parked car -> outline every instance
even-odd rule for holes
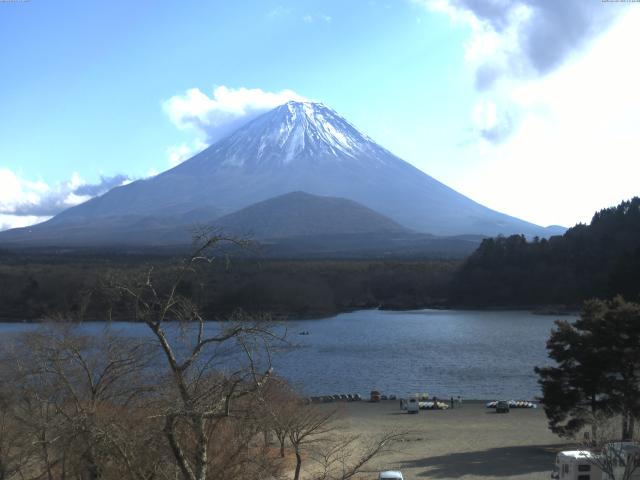
[[[370,401],[373,402],[379,402],[381,399],[381,395],[379,391],[375,391],[375,390],[370,392]]]
[[[403,476],[401,472],[399,471],[383,471],[379,473],[378,480],[403,480]]]
[[[509,403],[506,401],[498,401],[496,405],[496,413],[509,413],[510,409]]]
[[[416,398],[410,398],[407,403],[407,413],[419,413],[419,403]]]

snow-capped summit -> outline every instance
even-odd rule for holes
[[[547,236],[551,233],[538,226],[484,207],[443,184],[394,155],[357,130],[352,124],[323,104],[311,102],[288,102],[254,119],[185,162],[157,176],[113,189],[104,195],[67,210],[45,223],[29,228],[29,238],[47,238],[54,227],[66,240],[88,228],[109,234],[115,226],[128,235],[148,236],[153,225],[209,223],[218,217],[235,212],[250,205],[292,192],[304,192],[314,195],[352,200],[412,230],[439,235],[481,234],[486,235],[521,233],[532,236]],[[296,202],[301,196],[287,196],[286,201]],[[19,235],[8,232],[3,236],[23,239]]]
[[[298,162],[318,162],[345,161],[345,157],[368,164],[373,160],[381,161],[388,153],[337,113],[323,104],[315,102],[300,102],[290,101],[255,119],[212,146],[197,159],[203,168],[218,166],[235,167],[266,168]]]

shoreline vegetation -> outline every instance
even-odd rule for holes
[[[179,293],[193,298],[198,304],[204,317],[213,320],[226,318],[238,309],[250,314],[268,313],[278,320],[320,318],[361,309],[404,310],[431,308],[449,308],[473,310],[528,310],[543,315],[564,315],[576,313],[585,300],[593,298],[610,299],[620,294],[632,302],[640,298],[640,197],[596,213],[590,225],[579,224],[560,236],[529,241],[521,235],[485,239],[474,253],[465,259],[384,258],[290,259],[248,257],[240,251],[220,250],[214,266],[199,274],[185,275]],[[76,319],[99,319],[126,320],[133,317],[123,305],[112,305],[101,293],[102,285],[115,279],[144,277],[151,269],[160,285],[169,283],[179,267],[183,252],[167,249],[141,250],[37,249],[0,250],[0,321],[24,321],[44,319],[62,315]]]
[[[232,258],[215,262],[206,272],[185,276],[180,293],[191,296],[199,303],[204,317],[211,320],[224,319],[239,309],[250,314],[268,313],[276,320],[323,318],[346,312],[364,309],[407,310],[425,308],[449,308],[446,298],[448,286],[460,260],[264,260]],[[115,278],[142,277],[152,270],[157,281],[162,284],[169,283],[180,263],[180,257],[112,254],[75,255],[71,253],[5,252],[0,253],[0,322],[35,321],[70,314],[72,319],[99,321],[103,319],[129,320],[133,317],[125,305],[112,305],[102,294],[102,285]]]
[[[288,315],[274,320],[281,321],[293,320],[298,321],[327,319],[342,314],[352,313],[359,311],[376,310],[392,312],[406,312],[422,310],[441,310],[445,311],[450,310],[463,311],[506,312],[504,311],[528,312],[540,316],[556,316],[561,317],[578,315],[580,311],[578,306],[567,308],[557,308],[553,306],[545,307],[527,306],[519,308],[507,307],[475,307],[447,305],[436,304],[402,308],[398,307],[387,308],[384,306],[365,308],[356,308],[331,312],[324,314],[301,316]],[[49,322],[55,322],[56,318],[12,318],[0,317],[0,324],[45,324]],[[117,323],[125,323],[134,322],[134,320],[125,318],[113,318],[108,320],[97,318],[83,318],[82,321],[92,323],[110,322]],[[205,319],[205,321],[222,321],[218,319]],[[481,399],[471,399],[469,400],[486,401]]]
[[[478,303],[462,303],[450,298],[450,288],[464,263],[460,260],[341,260],[255,259],[231,258],[226,262],[220,261],[200,277],[186,278],[182,291],[198,299],[205,317],[209,320],[222,320],[238,309],[251,314],[269,313],[276,320],[299,320],[325,318],[359,310],[378,309],[388,311],[404,311],[425,309],[490,310],[524,310],[543,315],[565,315],[577,313],[580,305],[541,304],[497,305]],[[151,268],[160,282],[169,281],[181,258],[174,255],[103,253],[5,251],[0,251],[0,323],[24,323],[51,320],[63,315],[77,321],[130,321],[133,317],[126,308],[111,305],[101,296],[101,285],[110,279],[146,275]]]

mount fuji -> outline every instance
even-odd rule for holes
[[[115,188],[103,195],[66,210],[44,223],[0,233],[0,243],[65,245],[128,244],[170,244],[180,239],[173,233],[195,223],[215,223],[216,219],[257,203],[292,192],[304,192],[315,196],[340,198],[355,202],[385,218],[383,224],[392,222],[412,231],[441,236],[517,234],[546,237],[564,231],[559,227],[545,228],[489,209],[446,186],[380,146],[331,109],[320,103],[290,102],[261,115],[185,162],[156,176]],[[294,202],[299,196],[284,197]]]

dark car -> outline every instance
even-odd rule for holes
[[[496,413],[509,413],[510,409],[509,404],[507,401],[498,401],[496,405]]]

